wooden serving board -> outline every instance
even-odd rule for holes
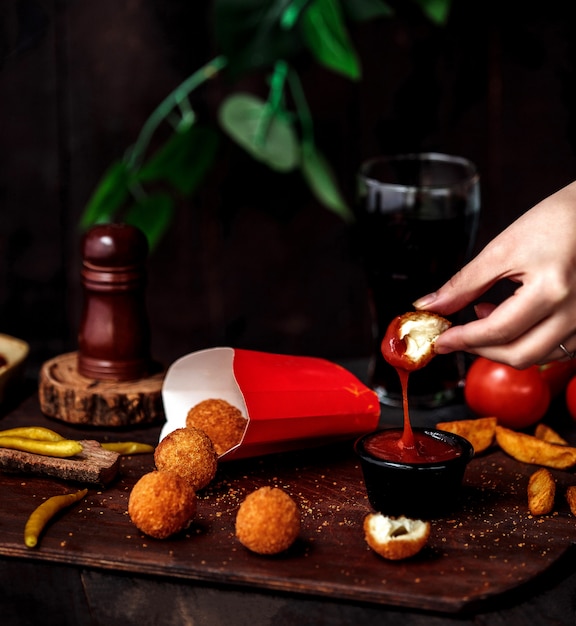
[[[535,467],[516,462],[497,449],[473,459],[467,471],[461,502],[452,516],[434,521],[429,545],[414,559],[391,563],[374,554],[363,541],[362,522],[370,507],[365,494],[360,468],[349,441],[314,450],[222,463],[214,483],[201,493],[197,518],[188,530],[168,540],[155,540],[144,536],[132,525],[126,510],[132,486],[142,474],[153,469],[153,455],[122,457],[119,478],[107,488],[90,488],[85,500],[64,513],[47,528],[36,549],[25,548],[22,535],[27,517],[43,498],[77,488],[51,478],[0,474],[0,556],[22,558],[128,573],[223,585],[241,586],[354,601],[454,613],[488,606],[490,601],[541,576],[568,551],[576,539],[576,519],[570,513],[564,498],[565,487],[576,482],[573,472],[553,471],[559,488],[555,513],[535,519],[526,511],[526,484]],[[235,514],[240,503],[249,492],[263,485],[277,485],[287,490],[302,507],[302,532],[296,544],[285,554],[265,558],[248,552],[234,537]],[[48,421],[39,410],[36,397],[0,421],[0,429],[21,425],[46,425],[69,437],[86,438],[86,431]],[[155,444],[160,428],[149,427],[125,432],[89,431],[90,439],[139,440]]]

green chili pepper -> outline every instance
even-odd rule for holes
[[[0,431],[0,437],[8,436],[21,437],[42,441],[59,441],[64,439],[64,437],[54,431],[47,428],[36,426],[30,427],[17,427],[6,430]]]
[[[137,442],[105,442],[100,444],[105,449],[117,452],[123,455],[128,455],[150,453],[154,451],[154,446],[148,444]]]
[[[71,493],[57,496],[50,497],[35,509],[27,520],[24,531],[24,542],[27,547],[33,548],[37,545],[39,537],[45,527],[52,518],[61,510],[84,498],[88,490],[86,488],[75,493]]]
[[[62,439],[58,441],[44,441],[32,439],[24,437],[8,436],[0,436],[0,448],[8,448],[47,456],[63,458],[70,457],[79,454],[84,449],[80,442],[73,440]]]

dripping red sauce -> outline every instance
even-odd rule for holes
[[[410,420],[408,394],[408,384],[410,370],[418,369],[412,363],[408,364],[404,356],[406,349],[406,342],[399,338],[399,325],[397,317],[390,325],[381,346],[383,356],[386,361],[395,368],[400,379],[402,391],[403,417],[403,428],[400,436],[397,431],[384,431],[369,439],[365,444],[366,450],[378,458],[400,462],[417,463],[441,462],[460,456],[463,452],[451,443],[420,432],[414,433]]]

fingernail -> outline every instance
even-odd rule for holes
[[[433,303],[437,298],[437,293],[435,292],[430,294],[429,294],[422,297],[413,302],[413,306],[417,309],[423,309],[427,307]]]

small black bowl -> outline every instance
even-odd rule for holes
[[[431,437],[441,442],[445,442],[457,450],[457,455],[445,460],[421,463],[382,459],[366,449],[371,439],[384,432],[402,437],[403,428],[394,428],[372,432],[361,437],[355,442],[354,449],[360,460],[366,489],[369,501],[374,510],[388,516],[404,515],[408,517],[423,519],[430,519],[448,514],[456,508],[460,498],[465,470],[474,454],[473,447],[467,439],[455,434],[431,428],[413,428],[415,437]]]

